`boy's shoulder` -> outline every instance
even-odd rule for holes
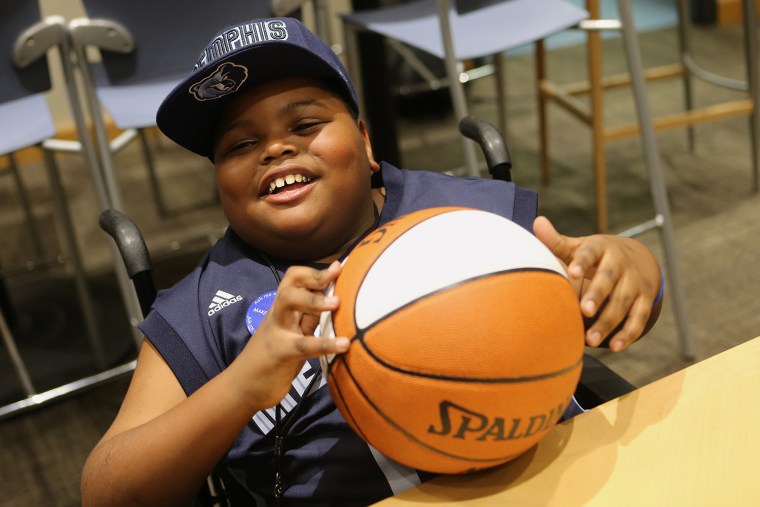
[[[425,170],[413,170],[399,169],[389,163],[383,163],[381,167],[382,181],[386,189],[387,198],[388,218],[427,208],[443,206],[457,206],[474,208],[495,213],[515,221],[528,230],[532,230],[532,223],[537,213],[537,192],[516,186],[512,182],[474,177],[460,177],[444,173]]]
[[[202,302],[209,298],[213,299],[217,292],[226,292],[215,287],[239,286],[241,283],[250,284],[259,278],[265,278],[267,282],[271,272],[270,268],[264,264],[258,256],[251,253],[252,249],[237,236],[232,229],[228,228],[223,237],[218,240],[203,256],[198,262],[193,270],[180,280],[172,288],[159,292],[159,301],[170,295],[172,300],[180,299],[175,304],[181,306],[187,303],[190,299]],[[249,278],[245,280],[241,279],[244,273]]]
[[[226,234],[207,252],[192,271],[170,288],[160,291],[149,314],[139,327],[170,366],[188,394],[192,392],[223,369],[242,349],[253,331],[249,329],[257,308],[267,310],[278,284],[270,268],[245,249],[245,244],[229,229]]]

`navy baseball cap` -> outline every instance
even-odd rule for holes
[[[157,113],[157,125],[163,133],[180,145],[200,155],[211,158],[213,154],[213,138],[219,118],[225,106],[243,91],[266,81],[287,77],[316,77],[336,83],[336,89],[354,110],[358,112],[358,103],[355,91],[346,70],[333,50],[299,21],[291,18],[256,19],[226,28],[217,33],[199,57],[190,75],[174,88],[164,100]]]

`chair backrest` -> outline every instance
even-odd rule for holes
[[[459,60],[488,56],[529,43],[570,27],[587,17],[586,11],[567,0],[452,0],[449,10],[449,21],[453,34],[454,55]],[[440,26],[437,0],[415,0],[384,8],[355,12],[342,15],[345,20],[362,28],[399,41],[443,59],[445,52]]]
[[[493,4],[500,2],[504,0],[452,0],[452,3],[456,11],[459,15],[465,14]]]
[[[0,103],[6,102],[49,90],[51,86],[49,75],[47,59],[43,58],[22,69],[14,65],[12,50],[16,39],[21,32],[40,20],[40,10],[37,0],[1,0],[0,5]]]
[[[82,0],[88,17],[105,19],[120,23],[128,30],[134,40],[135,51],[127,53],[100,51],[110,84],[128,84],[169,78],[189,73],[203,48],[216,32],[223,27],[258,17],[271,16],[270,2],[259,0],[229,0],[219,6],[212,6],[206,1],[192,0]]]
[[[0,4],[0,119],[0,154],[5,155],[39,143],[55,134],[56,127],[48,106],[44,92],[52,89],[46,51],[53,45],[57,45],[63,32],[58,19],[48,18],[43,22],[37,0],[3,0]],[[36,44],[30,45],[30,40]]]

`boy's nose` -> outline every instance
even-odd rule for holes
[[[280,158],[295,155],[297,152],[297,148],[294,144],[282,141],[277,141],[269,144],[263,155],[264,155],[263,163],[269,163]]]

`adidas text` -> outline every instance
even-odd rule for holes
[[[208,316],[212,316],[217,312],[229,306],[242,300],[242,296],[233,296],[230,294],[219,291],[213,302],[209,305]]]

